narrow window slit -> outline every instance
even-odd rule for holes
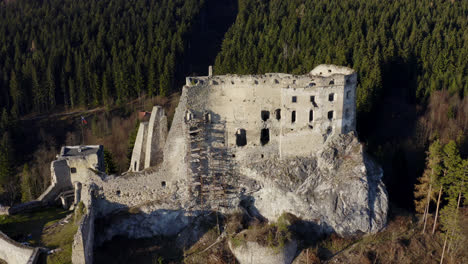
[[[260,141],[263,147],[264,144],[265,145],[269,142],[270,138],[269,133],[269,129],[262,129],[261,132],[261,136]]]
[[[281,119],[281,109],[276,109],[275,111],[276,119],[279,120]]]

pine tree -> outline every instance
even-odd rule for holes
[[[53,74],[52,65],[50,64],[46,72],[46,81],[48,97],[48,102],[47,109],[51,109],[55,108],[56,103],[55,94],[55,88],[56,90],[55,82]]]
[[[117,171],[116,165],[115,164],[113,160],[113,156],[111,152],[107,150],[104,150],[104,155],[105,171],[107,175],[115,174]]]
[[[15,192],[15,187],[16,183],[14,177],[13,150],[9,133],[4,133],[2,138],[0,142],[0,193],[6,193],[10,204],[12,204],[16,195]]]
[[[416,211],[423,214],[423,220],[424,224],[422,232],[425,232],[429,210],[430,201],[435,199],[434,195],[436,191],[440,185],[440,177],[442,170],[442,147],[438,139],[431,144],[427,153],[426,164],[426,168],[422,176],[418,180],[419,184],[415,185],[415,207]],[[440,199],[437,205],[439,208]]]
[[[12,71],[10,77],[10,94],[12,98],[12,103],[11,114],[16,117],[18,117],[22,112],[22,103],[23,105],[22,98],[22,92],[19,86],[19,83],[16,75],[14,71]]]
[[[22,203],[30,201],[33,199],[32,188],[32,181],[31,177],[32,177],[28,164],[25,164],[21,175],[21,199]]]

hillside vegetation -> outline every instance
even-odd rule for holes
[[[175,85],[175,74],[183,70],[183,65],[176,63],[183,58],[186,47],[186,41],[192,24],[205,1],[193,0],[148,0],[126,1],[122,0],[86,1],[56,0],[42,1],[19,0],[0,6],[0,109],[4,109],[15,117],[31,112],[43,112],[52,110],[59,105],[73,108],[124,103],[145,93],[151,95],[167,95],[179,89]]]
[[[384,89],[395,89],[392,85],[399,80],[404,80],[407,91],[413,98],[423,100],[435,90],[448,89],[451,93],[468,94],[468,45],[468,1],[433,1],[429,0],[415,1],[402,0],[389,2],[374,0],[351,0],[337,1],[317,0],[311,1],[299,0],[283,1],[239,0],[239,14],[235,23],[227,33],[220,52],[216,60],[215,70],[217,74],[226,73],[239,73],[244,74],[274,72],[307,73],[316,65],[326,63],[350,66],[358,72],[359,79],[357,105],[361,113],[369,112],[382,94]]]

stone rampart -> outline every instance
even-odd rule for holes
[[[72,264],[92,264],[93,262],[94,231],[94,225],[95,215],[93,205],[93,199],[91,194],[89,204],[86,208],[87,214],[84,215],[80,221],[78,229],[74,237],[74,241],[72,247]]]
[[[44,207],[45,204],[40,201],[34,200],[36,201],[32,201],[15,205],[13,206],[8,209],[8,214],[11,215],[29,212],[37,210],[43,207]]]
[[[23,245],[13,240],[6,235],[0,231],[0,259],[4,259],[7,263],[16,264],[32,264],[36,263],[40,252],[40,248],[35,248]]]

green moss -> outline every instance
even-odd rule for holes
[[[242,247],[240,246],[244,246],[246,245],[246,241],[244,238],[243,240],[241,236],[234,236],[230,238],[230,241],[233,248]]]
[[[291,231],[289,230],[289,226],[293,224],[300,219],[295,216],[288,213],[284,213],[279,217],[277,222],[268,224],[264,223],[259,223],[251,225],[245,230],[238,234],[231,237],[231,243],[233,247],[237,247],[243,245],[248,241],[256,242],[260,245],[271,248],[276,252],[278,252],[285,247],[288,242],[292,239],[293,235]]]

